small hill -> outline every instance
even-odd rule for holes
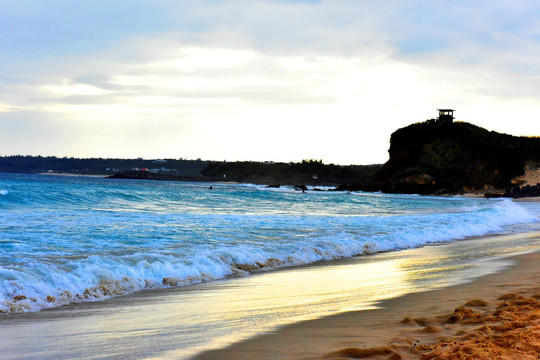
[[[417,123],[397,130],[391,136],[389,153],[390,159],[374,177],[373,186],[385,192],[431,194],[455,193],[489,189],[503,189],[515,183],[514,179],[524,176],[526,165],[530,168],[536,168],[540,161],[540,137],[518,137],[487,130],[465,122],[457,122],[445,124],[432,120],[421,123]]]
[[[210,181],[229,181],[264,184],[283,184],[336,185],[345,183],[366,185],[371,182],[375,173],[380,169],[382,165],[353,165],[347,166],[331,164],[325,164],[320,160],[315,160],[304,160],[298,163],[271,163],[249,162],[245,161],[239,162],[210,162],[206,168],[201,172],[202,177]]]

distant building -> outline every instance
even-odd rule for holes
[[[442,125],[443,124],[449,124],[453,123],[454,118],[453,113],[456,110],[450,109],[437,109],[439,112],[439,116],[437,120],[438,123]]]

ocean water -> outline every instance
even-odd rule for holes
[[[98,301],[143,290],[182,286],[244,276],[257,272],[304,265],[320,261],[367,255],[383,251],[397,251],[429,244],[453,241],[486,234],[507,234],[540,230],[538,222],[540,211],[538,204],[456,197],[432,197],[373,193],[323,192],[298,192],[289,187],[274,189],[249,184],[160,182],[78,177],[14,174],[0,174],[0,314],[35,311],[79,302]]]

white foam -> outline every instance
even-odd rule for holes
[[[14,229],[26,228],[29,234],[36,236],[23,244],[13,243],[9,251],[12,258],[0,258],[0,295],[0,312],[6,313],[38,310],[74,302],[95,301],[130,293],[138,290],[178,286],[250,274],[255,271],[261,271],[383,251],[394,250],[506,231],[506,226],[537,221],[536,216],[520,205],[509,200],[495,201],[433,199],[416,196],[373,194],[352,197],[355,202],[347,203],[349,197],[312,197],[284,195],[275,202],[265,201],[255,208],[253,197],[224,207],[222,192],[210,192],[211,196],[220,196],[219,201],[211,202],[203,210],[212,209],[215,213],[186,212],[199,210],[192,203],[189,209],[185,201],[158,208],[143,208],[144,212],[125,212],[124,201],[133,209],[146,204],[144,194],[134,195],[136,202],[108,193],[115,200],[113,212],[106,214],[66,211],[67,220],[63,220],[58,212],[43,223],[41,213],[33,217],[31,212],[4,213],[3,221]],[[101,228],[112,225],[110,233],[100,234]],[[165,200],[156,195],[149,206]],[[61,233],[69,222],[73,232]],[[199,205],[204,199],[200,196],[194,204]],[[364,214],[362,205],[369,203]],[[219,204],[225,210],[215,211]],[[80,202],[70,198],[64,202]],[[103,203],[104,209],[112,203]]]
[[[8,193],[8,190],[3,189],[1,190],[0,191],[0,195],[4,196],[8,195],[9,191]]]
[[[267,185],[253,184],[239,184],[235,187],[242,187],[249,188],[261,191],[285,192],[297,192],[300,190],[296,190],[294,186],[286,185],[280,185],[277,187]],[[334,190],[336,186],[327,186],[307,185],[306,188],[313,193],[313,189],[317,189],[321,191],[314,191],[315,192],[321,192],[333,194],[334,193],[338,194],[343,192],[334,192],[328,190]]]

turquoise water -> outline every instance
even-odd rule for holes
[[[453,197],[425,197],[414,195],[393,195],[372,193],[314,192],[301,193],[289,188],[272,189],[248,184],[210,184],[193,183],[138,181],[82,177],[9,174],[0,174],[0,313],[35,311],[75,302],[96,301],[145,289],[176,287],[228,278],[245,276],[257,271],[267,271],[328,260],[421,246],[428,243],[445,242],[479,235],[537,230],[540,211],[536,205],[517,204],[509,200],[490,200]]]

